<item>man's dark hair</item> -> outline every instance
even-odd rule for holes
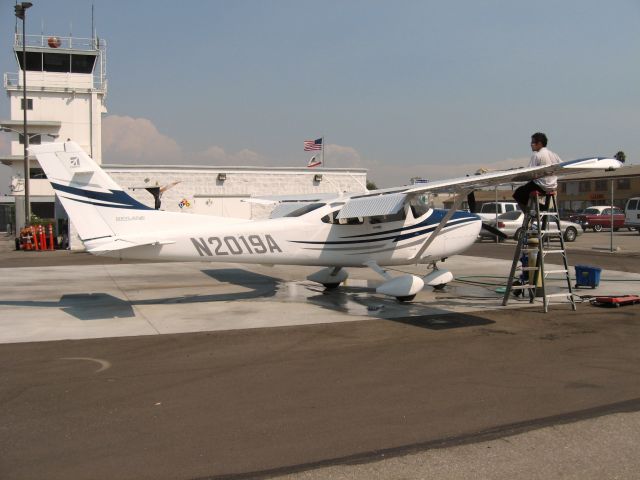
[[[531,137],[532,143],[541,143],[545,148],[547,145],[548,141],[547,136],[543,133],[539,132],[535,132]]]

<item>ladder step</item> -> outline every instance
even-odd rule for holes
[[[557,293],[553,294],[549,294],[545,296],[548,298],[555,297],[571,297],[575,294],[571,293]]]
[[[561,270],[555,270],[545,271],[545,275],[547,275],[557,273],[568,273],[568,270],[564,269],[559,269]]]
[[[527,285],[514,285],[510,288],[513,290],[520,289],[518,290],[527,289],[531,289],[536,287],[533,285],[525,284]]]
[[[563,253],[566,251],[561,249],[559,250],[543,250],[543,254],[545,255],[548,254]]]

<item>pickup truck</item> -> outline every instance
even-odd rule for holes
[[[483,221],[495,220],[498,215],[509,212],[519,210],[518,202],[487,202],[482,205],[477,215],[480,216]]]
[[[583,212],[572,215],[569,218],[570,221],[580,224],[584,232],[585,231],[590,228],[599,233],[604,228],[611,228],[611,206],[593,206],[585,209]],[[624,211],[617,207],[613,207],[613,226],[614,232],[625,226],[625,216]]]

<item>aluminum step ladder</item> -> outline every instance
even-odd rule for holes
[[[534,191],[531,195],[520,232],[517,237],[517,244],[510,273],[504,295],[502,305],[506,306],[512,292],[528,291],[531,304],[537,296],[543,298],[544,312],[548,312],[551,298],[558,297],[568,298],[574,311],[576,310],[576,304],[572,288],[564,240],[558,212],[555,191],[544,194]],[[552,274],[562,274],[566,280],[568,293],[561,293],[547,294],[546,283],[547,276]],[[550,254],[558,254],[562,256],[563,269],[555,270],[545,270],[545,257]],[[522,265],[517,266],[523,252],[529,259],[531,254],[537,254],[535,266]],[[559,239],[559,248],[550,244],[550,239]],[[515,285],[515,278],[518,271],[522,280],[519,285]],[[545,196],[544,206],[539,205],[539,196]],[[555,225],[556,229],[550,228],[551,225]]]

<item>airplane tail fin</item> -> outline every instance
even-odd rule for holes
[[[34,153],[62,204],[78,232],[80,238],[84,241],[108,237],[113,237],[140,232],[140,225],[135,222],[127,222],[125,219],[165,213],[156,211],[132,198],[73,141],[63,143],[50,143],[31,146],[30,151]]]

